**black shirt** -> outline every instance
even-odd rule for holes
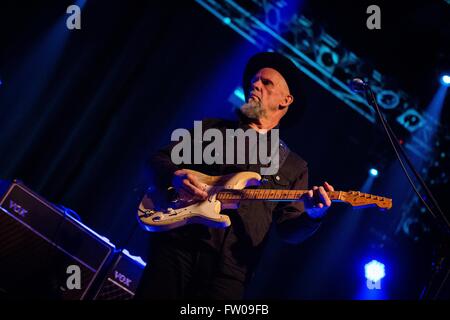
[[[226,263],[233,269],[234,276],[239,275],[245,276],[248,270],[252,270],[260,255],[265,240],[272,223],[275,222],[276,228],[281,238],[290,243],[299,243],[314,233],[320,225],[319,221],[310,218],[304,211],[303,202],[282,202],[245,200],[241,202],[238,210],[226,210],[221,213],[229,215],[232,223],[227,229],[215,229],[200,225],[188,225],[163,233],[153,233],[152,236],[160,239],[169,239],[182,241],[196,239],[208,245],[214,250],[220,251]],[[151,158],[150,165],[155,174],[157,186],[165,189],[170,187],[174,171],[181,169],[192,169],[210,175],[222,175],[244,171],[251,171],[259,173],[263,165],[259,161],[255,164],[247,162],[243,164],[201,164],[175,165],[171,160],[171,149],[179,142],[174,142],[159,151]],[[264,183],[256,188],[279,189],[308,189],[308,170],[307,163],[294,152],[289,150],[285,143],[280,139],[280,168],[276,174],[268,176],[263,176]],[[202,122],[203,131],[211,128],[215,128],[221,131],[225,137],[225,129],[249,129],[248,125],[240,121],[234,121],[219,119],[209,119]],[[246,158],[253,149],[247,143],[246,150]],[[271,139],[267,138],[269,145]],[[266,148],[270,150],[270,145]],[[228,149],[224,148],[224,153]],[[271,131],[266,134],[270,135]]]

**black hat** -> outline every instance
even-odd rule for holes
[[[288,58],[280,53],[272,52],[261,52],[251,57],[246,65],[243,76],[243,87],[246,101],[248,100],[248,96],[250,89],[251,80],[257,72],[263,68],[272,68],[278,71],[286,81],[291,95],[295,98],[290,108],[304,108],[306,104],[305,85],[304,87],[305,78],[304,76],[293,62]]]

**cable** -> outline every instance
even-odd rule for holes
[[[397,138],[392,130],[384,118],[376,102],[375,101],[375,97],[371,88],[367,85],[365,85],[366,90],[365,91],[368,102],[374,107],[392,146],[402,168],[406,176],[414,191],[417,195],[423,204],[433,217],[434,219],[438,219],[436,215],[422,196],[415,185],[398,151],[399,149],[401,154],[402,154],[411,170],[419,181],[422,186],[435,207],[439,212],[442,218],[446,224],[446,228],[445,232],[449,233],[450,229],[450,224],[443,213],[429,189],[423,180],[417,172],[414,167],[410,160],[399,143]]]
[[[435,207],[443,217],[444,220],[450,228],[450,224],[446,218],[437,201],[432,194],[428,187],[414,167],[410,160],[406,155],[404,149],[400,147],[399,149],[403,156],[407,162],[408,165],[413,172],[417,179],[421,184],[421,185],[429,196],[433,203]],[[386,123],[389,130],[395,139],[396,143],[398,140],[395,134],[390,126]]]
[[[374,107],[397,157],[402,168],[411,186],[423,204],[433,217],[435,219],[436,225],[447,236],[446,240],[449,241],[450,228],[450,224],[428,187],[416,170],[400,144],[395,134],[392,129],[384,118],[375,99],[373,92],[369,86],[357,78],[353,83],[355,86],[362,85],[368,102],[373,107]],[[446,250],[444,254],[441,247],[440,259],[436,255],[434,259],[436,263],[433,262],[432,275],[422,291],[419,299],[431,298],[432,299],[437,299],[450,273],[449,269],[443,279],[437,279],[445,267],[445,263],[448,258],[448,250]],[[400,150],[401,155],[405,158],[408,166],[422,186],[433,205],[438,211],[445,224],[439,223],[441,222],[420,193],[412,180],[400,155],[398,150]],[[441,283],[435,291],[433,296],[433,284],[438,281]],[[442,241],[440,246],[445,248],[445,246],[449,243]]]

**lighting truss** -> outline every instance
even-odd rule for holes
[[[330,35],[305,16],[297,13],[292,14],[290,19],[282,18],[287,3],[282,0],[198,0],[195,1],[215,16],[225,24],[261,50],[266,51],[277,51],[289,57],[302,72],[354,110],[371,123],[376,123],[376,112],[366,101],[364,97],[350,90],[348,84],[355,77],[359,77],[368,82],[371,86],[381,105],[385,107],[385,117],[395,119],[408,110],[413,110],[421,116],[421,125],[414,133],[414,137],[404,145],[407,149],[425,160],[424,155],[429,155],[432,150],[429,144],[430,139],[429,132],[436,133],[439,123],[422,114],[418,109],[415,100],[406,93],[389,85],[386,77],[363,61],[354,53],[344,48]]]

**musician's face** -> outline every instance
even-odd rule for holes
[[[282,75],[274,69],[270,68],[263,68],[256,73],[251,82],[248,102],[259,101],[262,109],[265,114],[269,115],[278,113],[281,109],[285,113],[284,109],[292,103],[293,97],[290,95],[288,86]]]

